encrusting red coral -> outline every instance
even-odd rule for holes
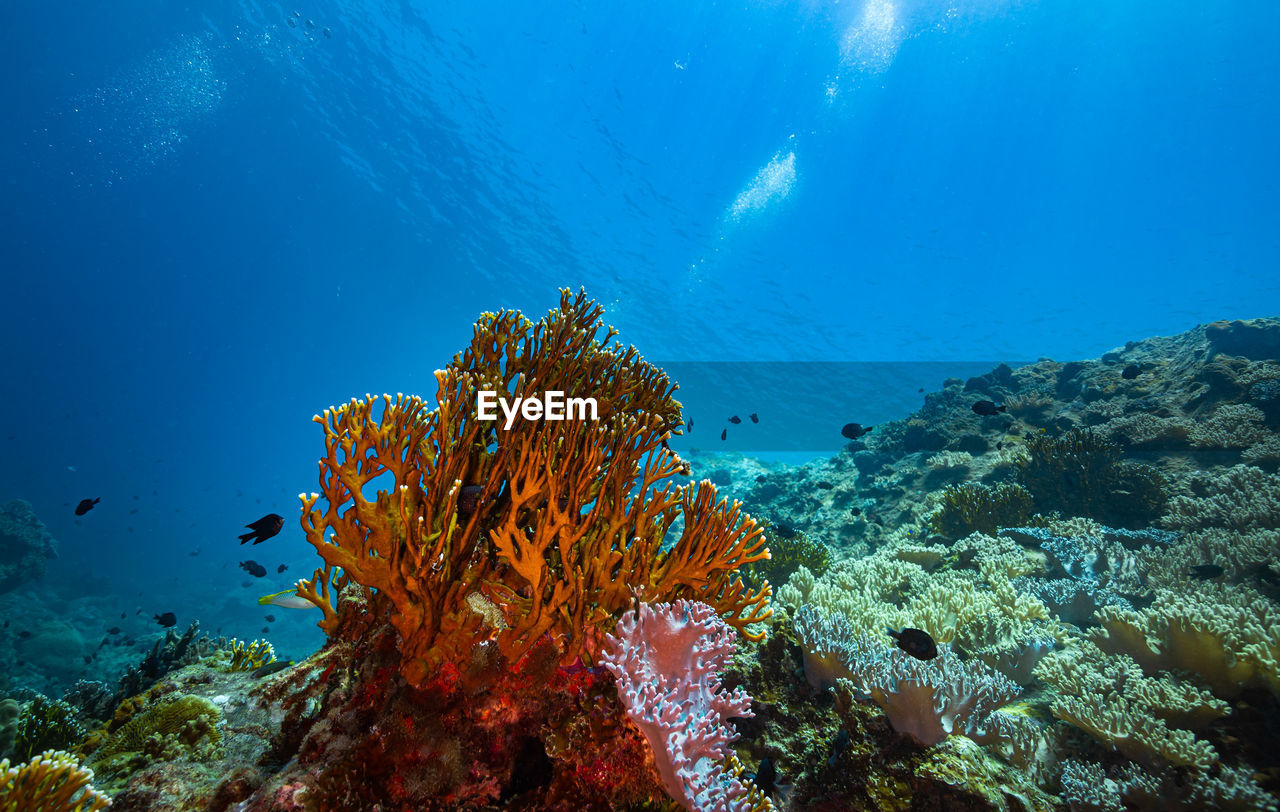
[[[599,341],[601,306],[563,290],[560,305],[537,324],[510,310],[481,316],[470,346],[437,374],[437,407],[428,411],[420,398],[401,396],[355,401],[315,419],[325,428],[326,453],[321,462],[321,493],[304,497],[303,530],[326,564],[297,590],[323,610],[322,628],[334,635],[339,621],[331,589],[353,583],[365,588],[371,611],[387,617],[401,636],[402,674],[420,686],[445,663],[462,663],[477,644],[492,640],[508,663],[515,663],[545,636],[555,641],[563,664],[596,658],[600,640],[640,587],[648,603],[684,598],[707,602],[739,630],[768,617],[769,586],[750,591],[736,573],[738,567],[768,557],[760,528],[706,482],[677,487],[670,480],[688,467],[664,442],[681,424],[680,406],[666,375],[640,358],[634,347],[606,346],[613,328]],[[505,397],[538,398],[550,392],[597,400],[598,419],[490,421],[476,416],[479,392],[494,391]],[[663,538],[680,515],[684,529],[669,552],[662,552]]]

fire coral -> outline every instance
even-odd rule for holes
[[[638,593],[644,602],[695,600],[710,604],[729,624],[755,640],[747,625],[768,619],[769,584],[754,591],[744,584],[736,569],[768,557],[760,527],[706,481],[678,486],[672,478],[690,469],[665,443],[683,425],[673,383],[633,348],[607,344],[617,333],[600,322],[604,309],[580,292],[561,291],[560,305],[536,324],[514,310],[482,314],[470,345],[435,375],[438,386],[434,410],[417,397],[400,395],[353,401],[313,418],[325,428],[325,455],[320,461],[320,493],[303,496],[302,527],[326,565],[298,584],[298,594],[323,610],[322,628],[332,636],[344,628],[344,606],[365,603],[374,618],[386,617],[400,635],[400,672],[415,687],[465,662],[475,649],[492,643],[506,663],[515,664],[543,639],[554,643],[563,665],[595,662],[605,635]],[[516,420],[509,430],[475,415],[479,391],[495,391],[504,397],[537,398],[550,391],[597,399],[599,420]],[[355,586],[365,601],[334,601],[334,594]],[[680,517],[683,531],[667,550],[662,542]]]

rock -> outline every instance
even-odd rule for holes
[[[57,544],[45,526],[37,517],[31,504],[21,499],[14,499],[0,507],[0,593],[12,590],[24,583],[40,578],[45,574],[45,560],[57,557]]]
[[[1280,359],[1280,321],[1273,319],[1257,319],[1248,321],[1222,321],[1214,322],[1206,326],[1205,333],[1212,352],[1240,356],[1253,360],[1265,360]]]

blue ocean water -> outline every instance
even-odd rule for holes
[[[321,434],[311,415],[365,392],[433,393],[433,375],[464,343],[479,312],[512,306],[536,315],[554,305],[558,286],[584,287],[647,358],[676,362],[939,362],[967,375],[997,360],[1094,357],[1127,340],[1182,331],[1199,322],[1280,313],[1279,6],[1257,2],[856,2],[444,4],[380,3],[9,3],[0,8],[2,207],[0,234],[4,296],[0,498],[26,498],[62,545],[50,581],[118,597],[125,611],[170,612],[248,638],[262,622],[254,597],[285,588],[316,561],[295,522],[298,492],[314,490]],[[758,391],[759,401],[780,410],[830,411],[834,452],[842,422],[901,417],[936,374],[923,381],[889,377],[860,391]],[[282,535],[248,553],[235,542],[242,525],[270,511],[288,517]],[[299,649],[319,639],[306,618],[283,610],[276,630]],[[251,580],[236,565],[249,554],[268,566],[268,578]],[[103,498],[84,518],[71,512],[83,497]]]

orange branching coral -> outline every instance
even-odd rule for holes
[[[661,370],[645,362],[634,348],[607,344],[617,332],[601,325],[602,308],[581,293],[562,291],[560,305],[537,324],[512,311],[481,315],[469,347],[437,374],[437,408],[403,395],[354,401],[315,418],[325,429],[326,455],[320,462],[322,494],[304,496],[303,528],[325,563],[297,592],[323,609],[322,628],[334,635],[343,618],[331,595],[353,583],[363,587],[371,611],[385,612],[401,637],[402,673],[418,685],[442,662],[460,663],[479,642],[493,640],[508,662],[515,662],[547,635],[556,642],[566,664],[579,657],[595,658],[602,636],[638,593],[646,603],[686,598],[711,604],[738,630],[767,618],[770,586],[748,590],[736,568],[768,557],[760,527],[706,481],[681,487],[671,479],[689,468],[664,442],[683,424],[674,386]],[[598,419],[506,419],[479,420],[476,401],[482,390],[510,400],[562,393],[565,398],[595,398]],[[663,539],[680,516],[685,524],[679,538],[664,552]]]

